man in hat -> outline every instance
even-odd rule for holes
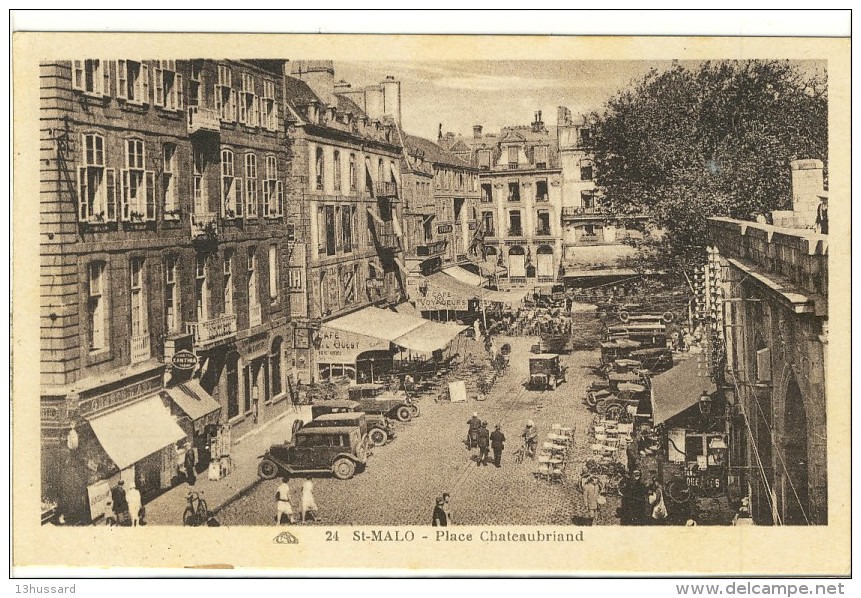
[[[487,426],[487,422],[482,422],[478,432],[478,448],[479,446],[478,466],[487,466],[486,462],[488,457],[490,441],[490,435]]]
[[[644,525],[645,511],[648,504],[646,488],[643,482],[640,470],[635,469],[625,485],[625,490],[622,497],[621,512],[621,521],[622,525]]]
[[[533,459],[535,458],[537,450],[538,433],[537,428],[532,420],[528,420],[526,426],[522,435],[528,456]]]
[[[494,464],[497,468],[501,467],[501,456],[503,451],[505,438],[504,434],[501,431],[501,426],[497,424],[494,431],[490,435],[490,445],[493,451],[493,456]]]
[[[477,445],[477,439],[478,431],[481,426],[481,421],[478,416],[477,412],[474,412],[471,418],[467,421],[469,428],[468,430],[467,445],[470,450]]]
[[[111,497],[113,509],[117,523],[124,526],[128,520],[128,511],[129,507],[124,486],[124,480],[120,479],[115,487],[111,489]]]
[[[817,194],[817,195],[820,200],[819,206],[817,208],[817,214],[815,223],[821,234],[828,234],[828,191],[823,191]]]

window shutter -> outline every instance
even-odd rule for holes
[[[763,383],[770,382],[772,378],[771,369],[771,362],[770,349],[766,348],[764,349],[756,350],[756,383]]]
[[[269,120],[269,128],[273,131],[277,131],[278,127],[278,123],[279,105],[277,102],[273,102],[273,107],[272,114]]]
[[[89,208],[87,198],[88,198],[87,191],[87,167],[78,167],[78,196],[80,217],[81,221],[86,221],[89,217]]]
[[[164,89],[163,70],[157,67],[154,68],[154,106],[164,106],[162,99]]]
[[[256,115],[255,126],[262,127],[263,125],[263,111],[262,107],[263,103],[260,97],[255,95],[255,102],[254,100]]]
[[[127,64],[126,60],[117,60],[117,98],[127,98]]]
[[[150,102],[149,89],[149,69],[148,65],[142,62],[141,67],[140,75],[142,82],[142,88],[143,92],[142,97],[142,103],[146,104]]]
[[[284,213],[284,194],[283,181],[276,181],[277,205],[277,215],[282,216]]]
[[[229,94],[230,98],[229,109],[229,115],[231,122],[235,122],[237,119],[237,108],[238,110],[237,101],[237,94],[236,90],[231,88]]]
[[[114,169],[106,169],[105,173],[106,181],[106,221],[112,221],[116,220],[116,203],[117,199],[116,194],[116,178]]]
[[[175,76],[176,105],[177,111],[183,111],[184,109],[185,97],[183,83],[183,79],[182,75],[177,73]]]
[[[102,69],[103,77],[103,89],[102,91],[103,95],[110,96],[111,94],[111,65],[110,61],[106,60],[101,60]]]
[[[270,180],[264,180],[263,191],[263,216],[270,216],[270,207],[269,203],[270,199]]]
[[[128,220],[130,217],[129,196],[128,198],[129,188],[129,173],[128,169],[122,169],[121,184],[122,201],[121,216],[122,220]]]
[[[254,195],[252,192],[252,187],[256,181],[256,179],[252,179],[248,178],[250,179],[246,179],[247,188],[245,193],[247,205],[246,213],[248,217],[252,217],[255,215],[256,211],[253,204],[254,199]]]
[[[239,94],[238,111],[238,122],[243,124],[250,120],[247,113],[247,107],[246,100],[247,96],[244,92]]]
[[[84,86],[83,82],[84,78],[83,74],[84,60],[74,60],[72,67],[72,83],[73,89],[83,90]]]
[[[152,220],[156,218],[155,195],[155,177],[153,171],[146,171],[145,175],[146,179],[145,186],[146,184],[146,218]]]
[[[235,210],[237,217],[242,217],[243,213],[243,195],[242,191],[243,185],[243,179],[238,177],[234,179]]]

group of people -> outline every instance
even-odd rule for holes
[[[143,525],[144,510],[142,506],[142,501],[140,492],[134,483],[127,491],[125,488],[125,482],[121,478],[111,490],[111,501],[110,505],[113,514],[113,518],[109,523],[113,525],[134,526]]]
[[[438,527],[436,526],[444,527],[454,523],[451,515],[450,496],[448,493],[444,493],[436,499],[432,517],[432,526]]]
[[[663,488],[657,480],[653,480],[647,484],[643,482],[640,470],[635,469],[625,484],[619,515],[622,525],[661,525],[668,516]]]
[[[501,425],[497,424],[493,432],[489,432],[488,427],[488,423],[479,418],[477,412],[474,412],[472,416],[467,422],[469,427],[467,439],[467,446],[471,449],[476,446],[479,451],[477,462],[477,466],[486,466],[489,456],[489,451],[493,450],[493,462],[496,468],[501,467],[501,459],[504,448],[505,436],[501,430]]]
[[[281,483],[278,487],[275,495],[277,506],[276,521],[276,525],[282,525],[286,519],[287,523],[294,524],[296,523],[292,493],[289,483],[289,476],[284,476]],[[311,519],[316,522],[320,522],[319,511],[313,491],[314,486],[311,478],[305,478],[302,483],[300,503],[300,508],[301,522],[303,523]]]

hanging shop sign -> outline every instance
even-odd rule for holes
[[[188,350],[179,350],[172,357],[171,362],[174,367],[181,370],[191,370],[195,368],[198,362],[198,360],[194,353]]]
[[[469,311],[469,299],[450,290],[442,288],[432,284],[429,284],[426,289],[422,287],[420,292],[414,295],[416,300],[416,308],[421,311],[447,310],[460,311]]]
[[[453,226],[450,224],[446,224],[444,225],[438,225],[438,234],[448,234],[453,232]]]
[[[358,355],[366,351],[377,350],[386,350],[390,349],[390,343],[385,340],[364,335],[332,329],[324,325],[318,333],[319,346],[317,350],[317,363],[329,362],[334,363],[354,363]]]

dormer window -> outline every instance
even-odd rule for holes
[[[519,162],[519,146],[509,146],[507,150],[508,158],[508,165],[509,169],[517,169]]]

